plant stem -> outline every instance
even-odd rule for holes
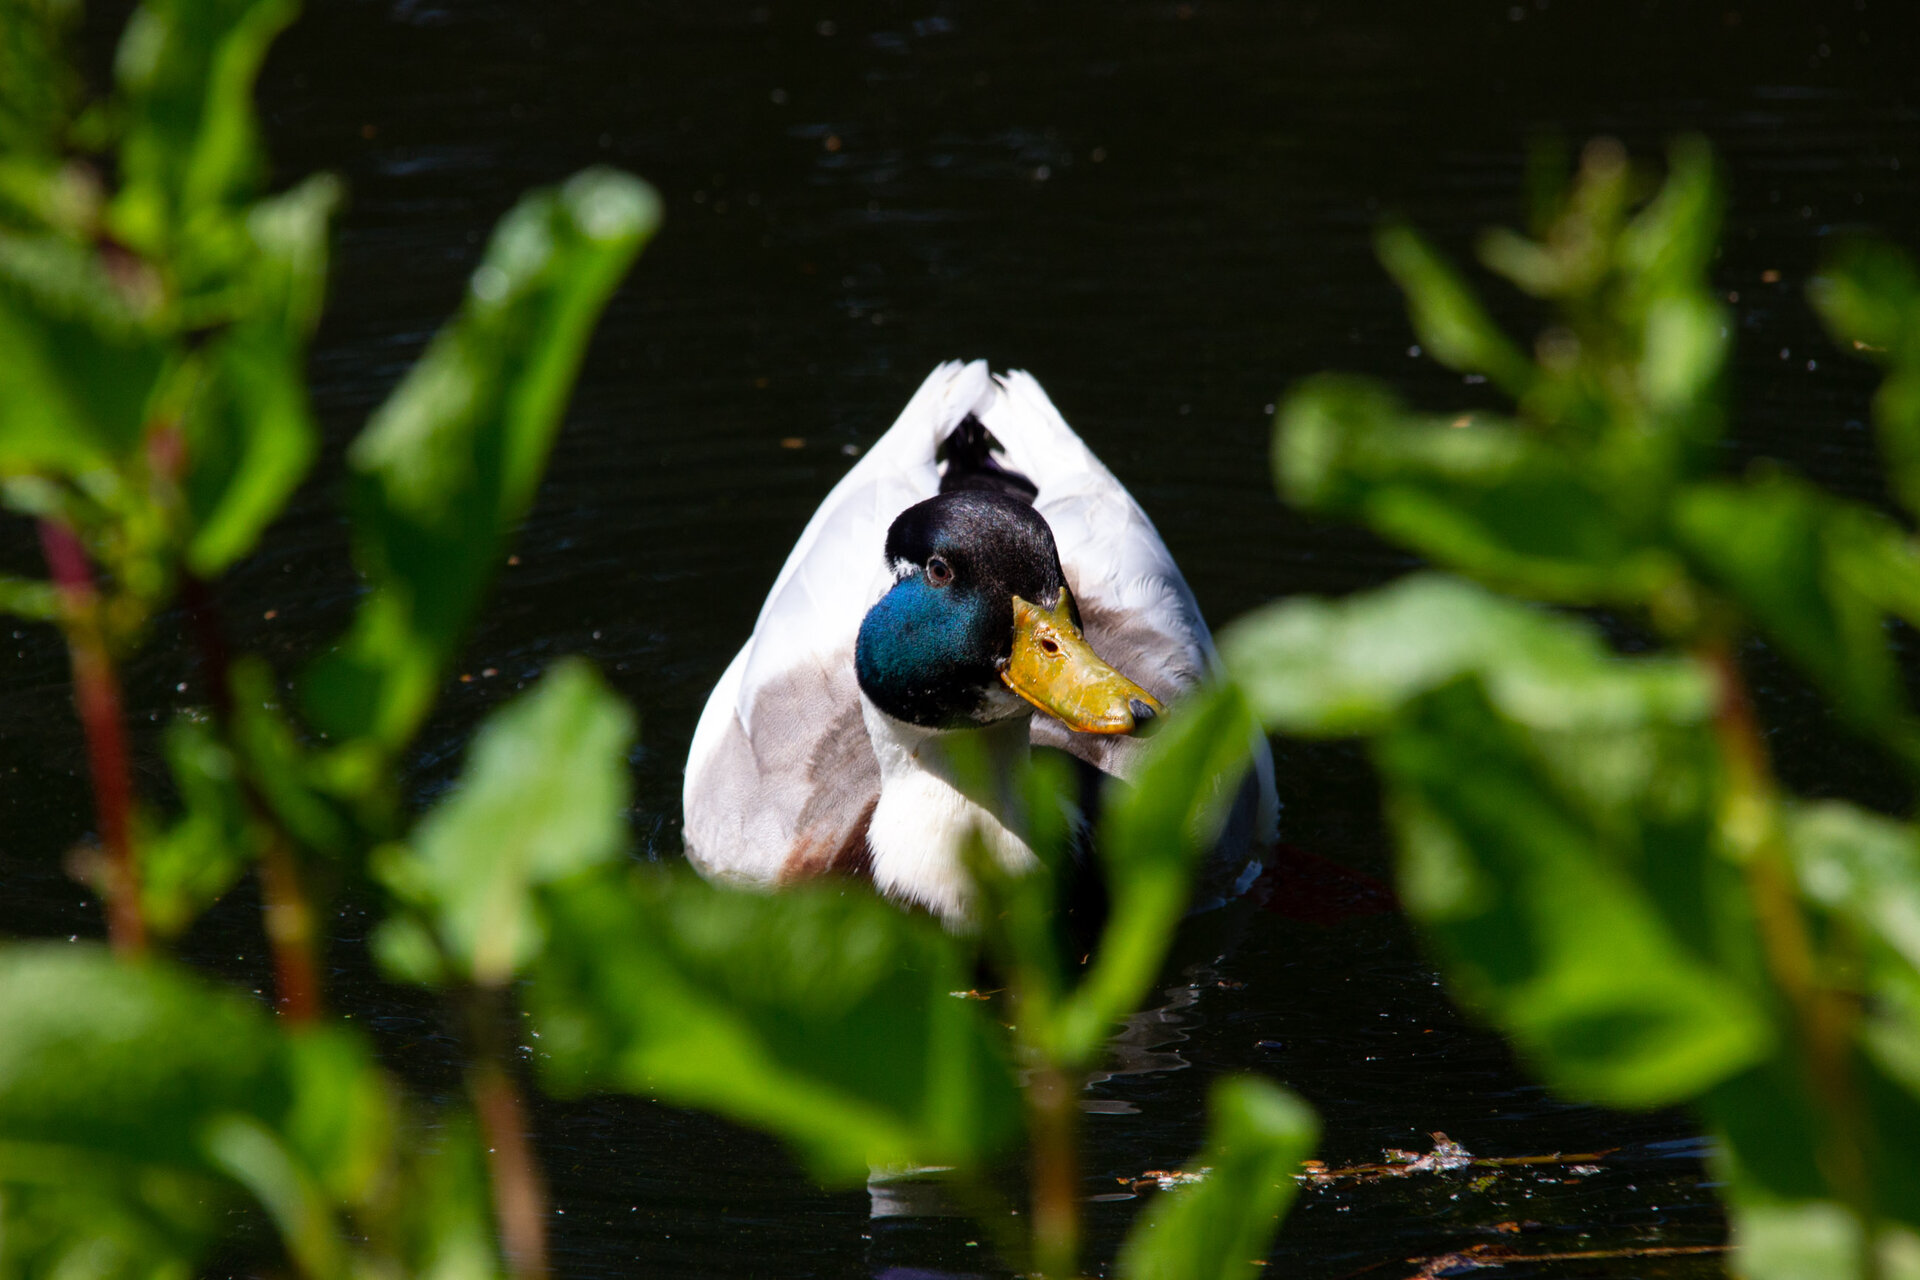
[[[469,988],[464,999],[475,1061],[468,1074],[469,1090],[486,1146],[492,1192],[502,1247],[516,1280],[545,1280],[548,1274],[545,1221],[547,1199],[544,1182],[529,1139],[529,1126],[517,1084],[507,1069],[506,1001],[502,992],[489,988]]]
[[[1878,1232],[1868,1158],[1871,1134],[1854,1076],[1852,1051],[1858,1012],[1853,1001],[1823,980],[1815,944],[1799,899],[1779,817],[1779,799],[1767,749],[1736,660],[1725,640],[1715,639],[1696,647],[1696,656],[1711,670],[1716,683],[1715,732],[1728,768],[1725,829],[1740,855],[1768,968],[1787,1001],[1798,1026],[1803,1068],[1823,1115],[1820,1165],[1855,1217],[1858,1231],[1857,1275],[1863,1280],[1879,1280]]]
[[[318,1019],[323,1007],[317,914],[303,877],[294,844],[243,765],[239,783],[250,815],[264,836],[259,871],[263,902],[263,925],[273,957],[278,1008],[291,1022],[304,1023]],[[202,675],[215,724],[231,747],[236,712],[230,680],[228,645],[207,585],[194,574],[182,572],[179,594],[200,656]],[[235,749],[236,760],[245,760],[242,753]]]
[[[139,874],[132,843],[133,795],[121,690],[101,622],[99,596],[84,547],[71,530],[53,520],[38,523],[42,549],[61,602],[61,619],[70,654],[76,707],[86,741],[96,816],[105,857],[103,886],[110,944],[119,955],[134,955],[146,950],[146,930],[140,906]]]
[[[1032,1069],[1027,1090],[1033,1166],[1033,1216],[1034,1260],[1039,1274],[1049,1280],[1070,1280],[1077,1275],[1080,1240],[1080,1180],[1079,1173],[1080,1075],[1048,1061]]]

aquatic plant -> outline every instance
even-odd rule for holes
[[[1757,637],[1798,666],[1843,724],[1911,775],[1920,768],[1920,737],[1897,656],[1905,627],[1920,623],[1920,543],[1902,518],[1833,496],[1766,460],[1729,475],[1721,443],[1731,320],[1710,281],[1722,197],[1705,144],[1683,140],[1657,185],[1611,141],[1589,145],[1572,182],[1540,182],[1531,236],[1497,230],[1481,241],[1481,261],[1549,314],[1530,354],[1492,320],[1464,279],[1408,227],[1382,231],[1379,256],[1405,292],[1420,345],[1438,361],[1498,390],[1512,409],[1415,412],[1373,382],[1322,376],[1296,387],[1277,411],[1273,461],[1282,495],[1306,510],[1362,521],[1435,567],[1374,592],[1338,601],[1289,599],[1239,621],[1222,640],[1228,669],[1264,724],[1281,733],[1368,738],[1396,838],[1399,891],[1458,999],[1490,1020],[1557,1093],[1619,1108],[1689,1104],[1715,1140],[1713,1163],[1731,1214],[1738,1272],[1754,1277],[1920,1274],[1920,1169],[1906,1135],[1920,1133],[1920,840],[1910,820],[1790,793],[1776,774],[1742,661]],[[1813,300],[1836,339],[1887,369],[1874,409],[1891,490],[1910,521],[1920,510],[1920,279],[1904,254],[1864,241],[1841,248],[1814,282]]]

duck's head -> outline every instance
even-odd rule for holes
[[[1033,507],[1017,498],[994,490],[944,493],[907,509],[891,525],[884,550],[896,582],[866,614],[857,636],[856,669],[860,688],[879,710],[900,721],[938,730],[977,728],[1040,708],[1081,733],[1128,733],[1163,710],[1151,694],[1098,657],[1083,636],[1078,611],[1067,586],[1051,529]]]

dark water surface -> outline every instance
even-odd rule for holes
[[[651,857],[677,855],[681,766],[697,712],[813,506],[940,358],[981,356],[1030,371],[1152,515],[1216,624],[1280,593],[1355,591],[1403,572],[1409,559],[1350,530],[1303,521],[1273,499],[1265,458],[1271,404],[1292,379],[1328,367],[1374,373],[1436,409],[1480,394],[1421,356],[1368,242],[1386,212],[1403,212],[1462,255],[1479,227],[1515,218],[1529,138],[1614,133],[1645,154],[1681,129],[1704,131],[1724,158],[1734,196],[1719,283],[1739,300],[1738,402],[1729,463],[1771,453],[1853,497],[1883,494],[1864,410],[1873,379],[1820,336],[1801,295],[1826,238],[1855,223],[1920,240],[1920,150],[1904,7],[1880,0],[1778,13],[1742,4],[1404,3],[824,3],[316,0],[270,61],[262,93],[281,179],[332,168],[349,181],[330,310],[312,370],[329,451],[296,507],[219,594],[240,641],[292,667],[344,628],[355,590],[333,497],[342,446],[457,301],[484,234],[520,191],[596,162],[624,166],[661,187],[670,218],[604,322],[538,508],[416,762],[422,799],[447,781],[476,719],[564,652],[590,654],[642,712],[635,841]],[[1406,1277],[1432,1256],[1490,1241],[1539,1254],[1719,1244],[1725,1232],[1686,1118],[1621,1116],[1551,1100],[1446,1002],[1407,928],[1364,890],[1309,863],[1279,878],[1275,904],[1200,922],[1119,1074],[1091,1089],[1089,1195],[1119,1196],[1143,1170],[1177,1168],[1198,1142],[1203,1088],[1220,1072],[1261,1070],[1300,1090],[1322,1114],[1329,1163],[1376,1161],[1389,1146],[1427,1151],[1437,1130],[1482,1156],[1613,1150],[1594,1172],[1449,1173],[1307,1191],[1271,1255],[1274,1275]],[[554,1191],[556,1263],[566,1276],[840,1276],[998,1271],[964,1220],[870,1217],[867,1193],[817,1191],[763,1138],[630,1100],[544,1107],[538,1121]],[[46,631],[16,629],[0,685],[1,930],[18,935],[97,934],[97,907],[60,872],[60,853],[91,825],[61,652]],[[1315,857],[1384,876],[1386,852],[1363,755],[1352,747],[1278,744],[1285,835]],[[431,1091],[456,1087],[452,1043],[424,999],[375,979],[362,953],[366,915],[350,903],[334,922],[335,1004],[374,1029],[395,1065]],[[1776,749],[1796,786],[1894,807],[1906,800],[1871,755],[1839,738],[1804,691],[1758,653]],[[168,623],[129,676],[150,792],[161,784],[153,734],[175,709],[200,700],[189,656]],[[241,890],[190,939],[192,957],[257,984],[266,973],[254,902]],[[1718,1257],[1685,1255],[1514,1264],[1508,1275],[1717,1275]],[[1095,1257],[1106,1260],[1139,1200],[1094,1203]],[[0,563],[31,565],[30,530],[0,526]]]

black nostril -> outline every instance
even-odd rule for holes
[[[1144,722],[1154,719],[1156,714],[1153,708],[1140,698],[1132,698],[1129,702],[1130,709],[1137,722]]]

